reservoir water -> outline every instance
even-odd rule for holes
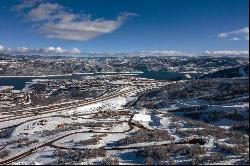
[[[93,74],[77,74],[62,76],[52,76],[44,77],[45,76],[38,77],[40,76],[34,77],[0,77],[0,86],[12,86],[17,90],[22,90],[25,86],[27,82],[32,82],[33,79],[84,79],[84,76],[104,75],[108,75],[125,74],[134,74],[132,73],[95,73]],[[135,76],[145,78],[151,79],[160,80],[179,80],[184,79],[186,78],[184,74],[180,73],[169,72],[147,71],[143,71],[143,73],[140,73]]]

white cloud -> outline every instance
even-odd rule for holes
[[[227,37],[228,36],[227,33],[223,33],[225,32],[221,33],[218,35],[218,37],[223,38]]]
[[[122,15],[121,15],[115,20],[105,20],[103,19],[91,20],[88,18],[82,18],[76,19],[76,16],[72,15],[68,15],[66,14],[59,19],[60,20],[56,22],[54,21],[50,21],[46,23],[41,26],[40,31],[48,38],[52,38],[68,40],[83,41],[85,41],[96,37],[100,35],[110,33],[117,29],[122,25],[124,21],[129,15],[127,13]]]
[[[71,54],[69,55],[74,54],[80,54],[81,52],[82,51],[77,48],[73,48],[72,50],[68,50],[60,47],[49,47],[47,48],[40,48],[33,51],[33,52],[37,53],[46,54],[54,54],[52,53],[57,54]]]
[[[244,50],[246,51],[231,50],[224,50],[220,51],[206,51],[202,53],[201,54],[201,55],[216,56],[249,56],[249,51]]]
[[[63,49],[60,47],[55,47],[57,48],[53,47],[50,47],[46,48],[41,48],[37,50],[35,50],[36,52],[41,53],[47,53],[45,54],[50,53],[57,53],[61,54],[64,53],[64,49]]]
[[[13,6],[12,10],[17,11],[19,11],[24,9],[31,8],[37,5],[37,3],[39,3],[43,0],[22,0],[20,4]]]
[[[0,45],[0,51],[6,50],[4,49],[6,48],[2,45]]]
[[[224,57],[222,56],[248,57],[249,55],[249,51],[245,50],[223,50],[213,51],[193,52],[183,52],[175,50],[153,50],[155,51],[150,51],[130,52],[88,52],[92,55],[101,55],[106,56],[104,55],[125,56],[129,55],[134,56],[195,56],[209,56]],[[12,48],[8,48],[0,44],[0,53],[5,53],[26,54],[38,54],[49,55],[47,54],[54,55],[70,55],[81,54],[82,52],[81,50],[77,48],[69,49],[65,49],[61,47],[52,47],[52,46],[45,48],[35,48],[37,49],[32,48],[22,47]]]
[[[0,52],[3,53],[8,53],[12,51],[12,49],[8,48],[3,45],[0,45]]]
[[[66,51],[65,50],[65,54],[80,54],[81,52],[82,51],[77,48],[74,48],[74,49]]]
[[[142,51],[137,53],[136,55],[145,56],[188,56],[192,57],[199,56],[214,56],[218,57],[227,56],[238,57],[236,56],[244,57],[248,57],[249,55],[249,51],[233,50],[226,50],[212,51],[194,52],[184,52],[173,50],[156,50],[154,51]]]
[[[81,52],[82,51],[77,48],[73,48],[72,50],[68,50],[61,47],[54,47],[40,48],[36,48],[38,49],[23,47],[11,48],[7,48],[2,45],[0,45],[0,52],[3,53],[7,53],[24,54],[63,54],[61,55],[66,54],[72,55],[75,54],[80,54]]]
[[[45,3],[40,3],[38,7],[31,9],[27,15],[26,14],[26,19],[28,19],[30,21],[38,21],[51,20],[55,19],[56,14],[58,14],[63,7],[57,4]]]
[[[153,56],[155,55],[160,56],[158,55],[167,56],[180,56],[184,55],[184,53],[179,51],[173,50],[156,50],[152,51],[140,51],[139,54],[143,56],[143,55],[146,56]]]
[[[24,53],[26,53],[32,50],[28,49],[30,48],[25,47],[18,47],[14,50],[17,52]]]
[[[42,3],[38,2],[38,5],[31,5],[25,1],[28,5],[30,10],[23,16],[25,20],[34,22],[40,25],[36,26],[38,31],[48,38],[53,38],[58,39],[80,41],[84,41],[89,40],[98,36],[104,34],[110,33],[117,29],[126,21],[128,17],[135,16],[137,14],[133,13],[124,12],[119,14],[116,19],[112,20],[106,20],[102,18],[96,19],[92,19],[90,14],[75,14],[70,11],[62,5],[55,3]],[[19,5],[19,10],[23,9],[25,5]]]
[[[236,40],[234,41],[241,40],[249,40],[249,27],[246,27],[232,31],[228,32],[223,32],[219,34],[218,35],[219,38],[230,38],[230,40]]]
[[[229,40],[233,40],[236,41],[241,39],[238,37],[234,37]]]

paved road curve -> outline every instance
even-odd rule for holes
[[[27,151],[10,158],[6,160],[0,162],[0,165],[3,165],[10,164],[23,158],[35,153],[36,152],[42,148],[46,147],[47,146],[52,146],[53,143],[59,140],[68,136],[80,133],[111,133],[109,134],[116,133],[124,133],[132,130],[133,128],[133,124],[132,126],[131,121],[133,116],[131,116],[129,121],[128,123],[130,127],[128,130],[120,132],[96,132],[91,130],[89,131],[74,131],[70,133],[66,134],[54,139],[37,146]],[[66,109],[79,107],[82,106],[91,104],[102,101],[114,98],[115,97],[121,96],[125,96],[136,92],[145,91],[145,90],[155,88],[155,86],[152,86],[148,87],[144,87],[140,89],[135,88],[123,91],[114,95],[103,97],[98,98],[92,101],[87,101],[89,102],[84,101],[81,103],[74,106],[66,107],[64,110]],[[23,116],[21,117],[17,117],[0,121],[1,122],[18,119],[24,118]],[[54,112],[63,111],[61,110],[54,110],[52,111],[48,111],[50,112],[49,113]],[[47,111],[39,113],[39,115],[43,114],[48,113]],[[26,114],[30,116],[24,116],[26,117],[30,117],[35,115],[32,114]]]

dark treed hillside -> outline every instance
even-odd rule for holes
[[[249,63],[248,65],[240,66],[232,68],[222,70],[207,74],[200,77],[201,79],[214,78],[226,78],[243,77],[249,77]]]

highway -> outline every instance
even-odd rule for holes
[[[107,100],[120,96],[126,96],[145,91],[149,89],[155,88],[158,86],[149,84],[148,86],[139,88],[133,88],[119,92],[115,94],[111,94],[107,96],[103,97],[99,97],[88,101],[84,100],[73,102],[64,103],[60,104],[52,105],[45,106],[32,109],[32,111],[36,110],[39,114],[34,115],[34,113],[25,111],[25,109],[23,114],[18,116],[14,116],[2,117],[0,121],[0,122],[4,122],[19,119],[41,115],[49,113],[62,111],[79,107],[88,105]],[[43,143],[22,153],[10,158],[0,162],[0,165],[3,165],[10,164],[23,158],[35,153],[39,150],[47,146],[49,146],[54,147],[53,143],[59,140],[68,136],[80,133],[107,133],[111,134],[124,133],[131,131],[134,127],[135,124],[132,124],[131,122],[133,115],[131,115],[128,124],[130,127],[128,130],[119,132],[99,132],[90,130],[88,131],[73,131],[56,138]],[[136,127],[140,127],[142,126],[138,126]]]
[[[154,86],[149,86],[151,87],[145,87],[138,89],[139,88],[134,88],[119,92],[115,94],[111,94],[107,96],[103,97],[103,96],[95,98],[96,99],[86,100],[75,101],[64,103],[66,102],[59,104],[54,104],[46,106],[37,107],[30,110],[24,109],[23,111],[19,111],[22,113],[19,115],[12,115],[1,117],[0,118],[0,123],[3,122],[20,119],[36,116],[37,116],[50,113],[59,112],[70,109],[72,109],[80,107],[87,105],[93,104],[99,102],[110,99],[120,96],[126,96],[130,94],[137,93],[138,93],[145,90],[155,88]]]

